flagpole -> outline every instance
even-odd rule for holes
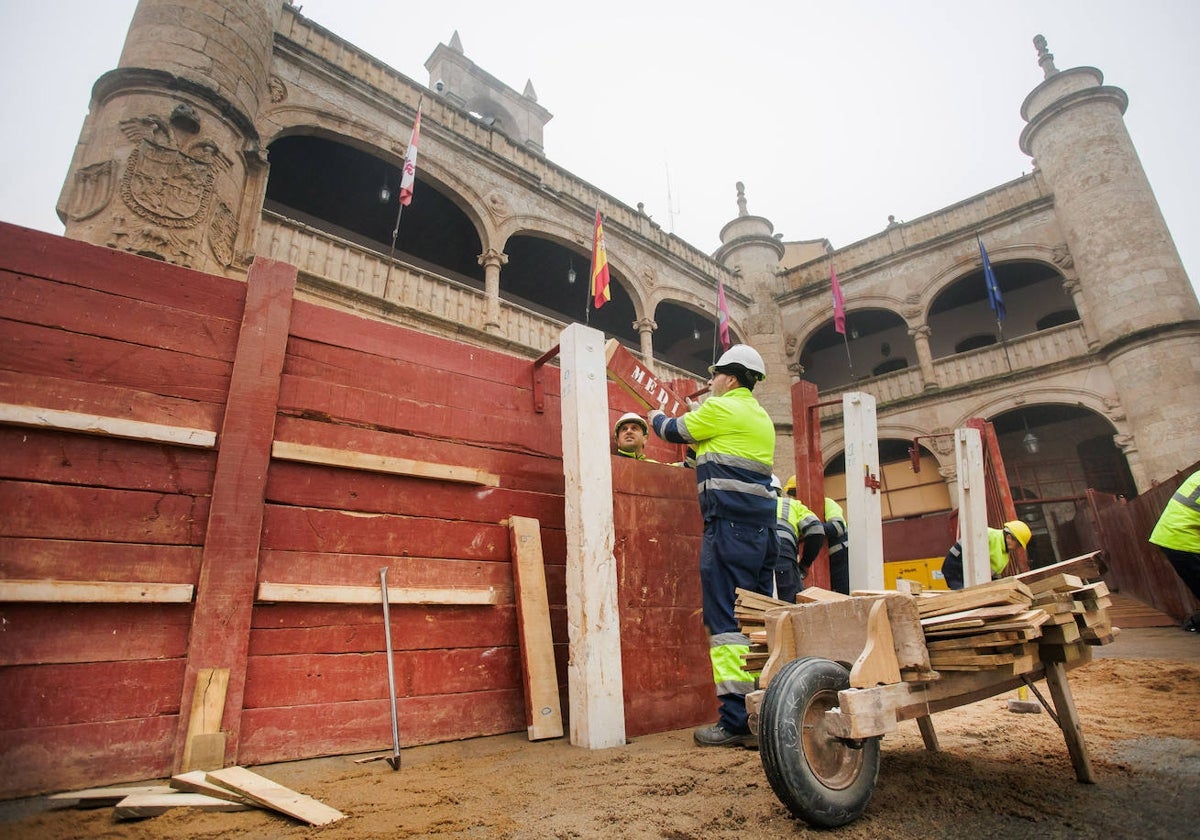
[[[1002,320],[997,317],[997,323],[999,338],[1003,348],[1008,372],[1012,372],[1013,368],[1006,341],[1003,333]]]
[[[397,240],[402,213],[405,204],[403,200],[402,191],[398,189],[398,210],[394,227],[392,233],[383,294],[383,299],[387,301],[394,259],[395,248]],[[409,147],[413,145],[423,103],[423,95],[420,95],[414,123],[414,135],[410,140]],[[406,147],[406,165],[408,160],[408,156],[411,149]],[[404,177],[402,172],[401,182],[403,186]]]
[[[850,374],[853,379],[853,367],[851,355],[848,342],[849,340],[846,333],[842,332]]]

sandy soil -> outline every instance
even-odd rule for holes
[[[518,734],[405,750],[398,773],[382,762],[356,766],[348,756],[259,767],[256,771],[341,810],[346,819],[318,829],[263,811],[208,815],[181,809],[138,822],[115,822],[111,809],[47,811],[0,823],[0,836],[57,840],[76,838],[361,838],[789,838],[823,834],[790,817],[768,785],[757,751],[741,749],[702,749],[692,746],[690,730],[639,738],[622,748],[592,751],[571,747],[565,740],[531,743]],[[1061,734],[1048,714],[1013,714],[1006,709],[1008,694],[934,715],[942,751],[925,752],[915,722],[884,738],[878,783],[863,818],[835,832],[845,838],[1053,837],[1058,838],[1177,838],[1196,835],[1200,804],[1200,660],[1105,658],[1072,671],[1069,676],[1098,784],[1076,783]]]

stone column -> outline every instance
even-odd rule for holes
[[[241,276],[249,266],[261,213],[261,190],[266,167],[256,124],[261,105],[271,92],[270,70],[276,27],[284,6],[277,0],[141,0],[134,14],[118,67],[96,81],[89,111],[57,207],[67,237],[126,250],[211,273]]]
[[[1089,311],[1089,305],[1083,293],[1081,284],[1077,278],[1064,278],[1062,285],[1065,291],[1071,296],[1082,326],[1089,349],[1094,350],[1101,344],[1095,334],[1095,330]]]
[[[1200,452],[1200,369],[1192,362],[1200,353],[1200,307],[1122,118],[1129,100],[1123,90],[1103,84],[1103,73],[1089,66],[1058,71],[1041,35],[1034,39],[1046,79],[1027,96],[1020,111],[1027,124],[1020,137],[1021,150],[1033,156],[1054,196],[1056,218],[1062,229],[1079,284],[1077,306],[1108,367],[1128,416],[1132,438],[1126,452],[1140,455],[1128,460],[1139,490],[1147,489],[1153,481],[1167,478],[1195,458],[1184,454]]]
[[[632,327],[639,332],[641,351],[644,363],[651,371],[655,371],[652,339],[653,333],[657,326],[656,322],[650,318],[646,317],[633,322]]]
[[[923,390],[930,390],[939,388],[940,384],[937,379],[929,343],[929,336],[932,328],[923,323],[917,326],[909,328],[908,333],[914,343],[918,358],[920,372],[923,382]]]
[[[477,257],[477,262],[485,268],[485,304],[486,310],[484,328],[487,333],[501,334],[499,288],[501,267],[507,263],[509,257],[493,248],[489,249]]]

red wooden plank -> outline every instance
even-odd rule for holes
[[[0,536],[193,545],[200,544],[208,515],[208,500],[200,497],[149,492],[43,484],[0,480]]]
[[[256,606],[250,638],[249,653],[251,657],[284,654],[352,653],[382,651],[385,646],[380,606],[279,604]],[[518,645],[514,605],[483,607],[391,605],[394,650],[439,650],[454,647],[502,647]]]
[[[0,668],[0,695],[6,699],[0,706],[0,731],[157,716],[164,714],[177,714],[179,694],[183,671],[183,659],[25,666]]]
[[[229,384],[229,365],[225,362],[174,351],[148,347],[7,320],[0,320],[0,368],[37,375],[95,382],[181,398],[217,403],[223,400]]]
[[[495,587],[501,603],[512,603],[513,580],[510,566],[506,563],[421,557],[383,557],[372,555],[339,553],[295,552],[264,550],[261,554],[259,580],[277,583],[379,586],[379,571],[385,564],[389,568],[388,581],[390,587]]]
[[[125,252],[97,246],[0,222],[0,253],[4,254],[5,267],[11,271],[104,291],[134,299],[212,315],[218,318],[241,320],[246,284],[227,278],[205,274]]]
[[[652,686],[633,698],[626,705],[626,737],[635,737],[710,723],[717,719],[718,709],[714,687],[711,683],[706,686],[695,685],[677,688],[669,685]]]
[[[259,656],[248,658],[245,709],[296,706],[388,697],[386,653],[357,653],[336,655],[320,654]],[[499,690],[520,686],[520,655],[515,647],[398,651],[393,656],[397,695],[405,697]]]
[[[469,466],[499,475],[501,486],[562,496],[564,480],[561,460],[542,455],[507,452],[455,441],[448,441],[346,425],[282,416],[277,419],[276,439],[283,441],[461,466]]]
[[[357,514],[311,508],[299,508],[268,505],[263,519],[262,544],[266,549],[397,556],[436,557],[501,561],[508,560],[507,531],[503,526],[382,514]]]
[[[4,459],[0,461],[0,477],[58,484],[92,485],[114,489],[147,490],[191,496],[210,495],[215,457],[211,452],[142,441],[131,441],[66,432],[0,426],[0,451],[4,451]]]
[[[394,393],[423,402],[469,411],[485,410],[489,413],[527,417],[531,414],[529,380],[522,370],[516,381],[503,379],[491,372],[486,378],[458,372],[440,365],[435,376],[430,376],[430,368],[427,364],[369,354],[347,348],[302,341],[294,338],[290,343],[285,372],[296,377],[333,382],[370,382],[373,388],[384,393]]]
[[[245,689],[246,650],[253,603],[263,519],[263,494],[270,458],[279,387],[295,289],[296,268],[282,263],[256,258],[248,274],[245,315],[241,325],[218,454],[203,559],[198,582],[173,766],[177,769],[182,761],[197,672],[207,668],[229,668],[229,680],[221,729],[228,734],[226,759],[237,763],[243,693]]]
[[[170,774],[170,748],[177,722],[175,715],[0,732],[0,799],[64,790],[74,790],[164,777]]]
[[[219,428],[223,410],[223,394],[219,403],[178,398],[112,385],[4,370],[0,370],[0,401],[10,403],[174,426],[212,430]]]
[[[182,310],[133,298],[0,270],[0,299],[4,316],[10,320],[63,329],[77,333],[113,339],[127,343],[174,350],[192,355],[232,361],[238,320]]]
[[[0,605],[0,625],[4,628],[3,643],[0,647],[0,666],[50,663],[125,661],[181,657],[186,653],[191,610],[191,605],[143,604],[22,604]]]
[[[445,339],[305,302],[298,302],[295,308],[292,331],[295,337],[335,346],[345,347],[385,358],[400,358],[439,371],[450,371],[468,375],[480,380],[509,382],[532,389],[533,360],[518,357]],[[556,369],[551,368],[545,379],[546,395],[556,397],[560,394],[559,379]],[[532,394],[529,406],[532,411]]]
[[[538,519],[549,527],[565,528],[563,496],[388,474],[277,460],[272,463],[266,490],[267,501],[274,503],[339,510],[388,513],[493,523],[514,515]]]
[[[11,579],[45,579],[179,583],[195,583],[202,551],[199,547],[175,545],[145,545],[141,544],[7,538],[0,538],[0,577]]]
[[[388,699],[378,699],[343,703],[246,710],[244,717],[244,732],[240,754],[242,764],[261,764],[324,755],[342,755],[391,747],[391,715]],[[397,698],[400,741],[404,747],[472,738],[517,731],[525,729],[522,691],[516,688],[498,691]]]
[[[698,515],[699,508],[697,492],[696,472],[692,469],[671,466],[666,464],[649,464],[620,456],[614,456],[611,460],[614,493],[619,496],[647,496],[657,499],[671,499],[689,502]]]
[[[488,446],[492,448],[561,457],[561,433],[558,412],[517,417],[490,414],[483,405],[475,413],[432,404],[403,396],[285,374],[279,396],[280,411],[298,416],[319,417],[337,422],[367,425],[371,427]]]

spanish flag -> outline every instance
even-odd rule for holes
[[[599,209],[596,211],[591,272],[591,291],[594,307],[598,309],[611,299],[609,270],[602,226],[602,219]]]

